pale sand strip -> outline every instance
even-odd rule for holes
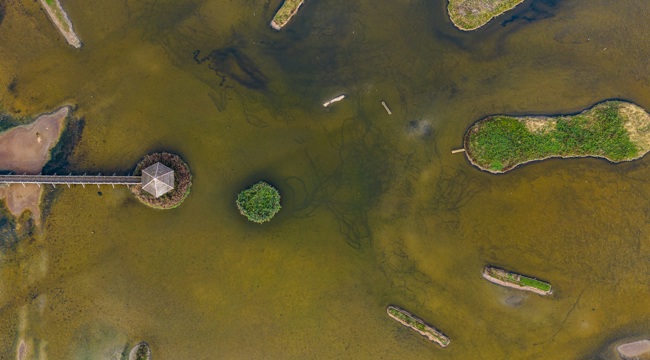
[[[49,0],[53,3],[50,5],[47,0],[39,0],[47,13],[49,18],[65,38],[70,45],[76,48],[80,48],[82,44],[78,36],[74,31],[72,23],[67,14],[58,0]]]
[[[32,123],[15,127],[0,133],[0,169],[12,171],[18,173],[38,174],[50,158],[50,151],[59,140],[63,127],[64,122],[70,111],[70,107],[65,106],[52,113],[41,115]],[[33,184],[23,186],[16,184],[9,186],[0,186],[0,200],[6,200],[7,207],[13,216],[19,217],[26,210],[30,210],[37,225],[40,221],[40,208],[41,188]]]
[[[617,350],[621,356],[625,359],[637,359],[642,356],[646,356],[650,358],[650,340],[645,339],[638,341],[624,344],[617,347]]]

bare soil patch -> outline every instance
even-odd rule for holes
[[[39,116],[35,121],[29,124],[15,127],[0,133],[0,170],[7,170],[17,173],[38,174],[50,158],[50,151],[59,140],[65,120],[69,113],[70,108],[66,106],[52,113]],[[8,186],[4,185],[0,187],[0,200],[6,200],[7,207],[13,216],[19,217],[26,210],[31,211],[36,224],[40,224],[40,199],[42,195],[41,189],[36,185],[21,185],[15,184]]]

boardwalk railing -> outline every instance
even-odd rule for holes
[[[22,184],[23,186],[27,184],[48,185],[54,186],[59,185],[81,185],[85,187],[85,185],[110,185],[114,187],[116,185],[136,185],[141,184],[141,176],[130,176],[102,175],[97,175],[0,175],[0,184]]]

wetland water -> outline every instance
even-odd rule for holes
[[[110,358],[143,340],[148,342],[156,359],[434,358],[439,359],[603,359],[609,342],[650,333],[649,159],[616,165],[593,159],[551,160],[525,166],[502,176],[489,175],[471,167],[462,155],[451,155],[471,123],[489,114],[562,114],[577,112],[606,98],[623,98],[650,110],[648,20],[650,5],[639,1],[571,0],[528,1],[476,32],[458,32],[446,17],[446,1],[372,1],[310,0],[288,27],[276,33],[267,26],[280,1],[132,1],[88,3],[66,0],[64,4],[84,45],[79,51],[69,47],[35,2],[8,1],[0,18],[0,105],[12,114],[33,115],[73,102],[86,124],[69,171],[129,172],[143,155],[159,149],[179,153],[191,167],[194,177],[191,196],[175,211],[154,211],[139,204],[126,189],[67,188],[57,193],[37,239],[3,250],[0,256],[0,358],[14,358],[20,337],[32,353],[46,353],[49,359]],[[235,193],[261,178],[276,185],[283,195],[281,212],[267,225],[251,224],[235,210]],[[555,292],[549,299],[499,287],[480,278],[486,262],[551,282]],[[453,342],[443,350],[390,319],[384,310],[390,303],[409,310],[445,333]],[[320,103],[344,92],[348,98],[324,110]],[[389,117],[379,103],[386,100],[394,114]]]

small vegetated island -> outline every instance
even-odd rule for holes
[[[304,2],[304,0],[284,0],[283,4],[276,13],[270,24],[272,28],[279,31],[290,21],[297,12]]]
[[[530,291],[542,295],[548,295],[552,294],[552,288],[550,284],[531,277],[526,276],[488,265],[484,268],[483,277],[489,281],[507,287]]]
[[[474,30],[480,28],[494,18],[514,8],[525,0],[449,0],[448,5],[448,13],[453,24],[461,30],[466,31]]]
[[[387,312],[389,316],[399,322],[403,325],[416,331],[442,347],[447,347],[451,340],[441,332],[433,327],[427,324],[422,320],[408,312],[392,305],[387,307]]]
[[[279,191],[271,185],[265,182],[261,181],[248,188],[240,192],[236,200],[236,205],[242,215],[246,216],[249,220],[260,224],[271,220],[281,208]]]
[[[529,116],[519,117],[502,115],[490,116],[478,121],[467,130],[464,139],[464,148],[469,161],[480,169],[493,173],[504,173],[524,163],[556,157],[564,158],[579,157],[600,157],[615,163],[637,159],[646,154],[650,149],[650,116],[645,110],[634,104],[621,101],[605,101],[577,115],[550,117]]]

